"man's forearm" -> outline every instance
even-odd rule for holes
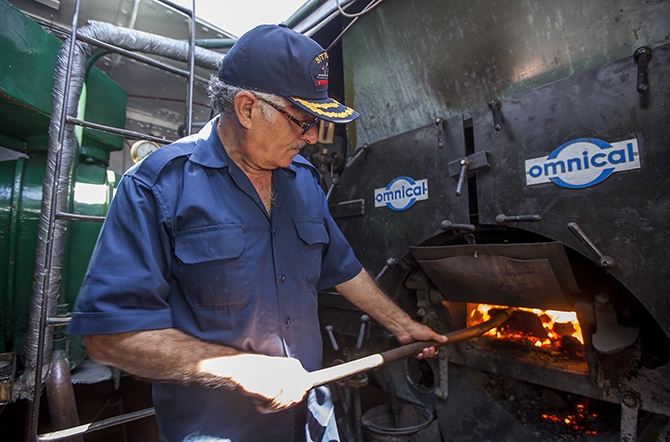
[[[187,335],[177,329],[160,329],[116,334],[86,336],[85,340],[89,357],[103,364],[114,366],[134,375],[155,380],[179,383],[196,383],[205,385],[233,387],[231,381],[202,370],[202,362],[215,358],[235,355],[241,352],[231,348],[207,343]]]
[[[101,363],[114,366],[135,375],[158,381],[185,384],[195,384],[214,387],[240,388],[244,394],[258,398],[258,409],[264,412],[274,412],[291,406],[301,401],[311,386],[311,380],[298,359],[286,357],[278,357],[242,352],[233,348],[204,342],[174,329],[155,330],[103,335],[85,336],[89,357]]]
[[[400,343],[405,344],[417,340],[422,341],[433,340],[437,342],[446,342],[447,338],[435,332],[428,327],[415,321],[380,290],[364,268],[358,275],[346,282],[335,287],[342,295],[359,308],[371,316],[392,333]],[[436,354],[435,347],[430,347],[423,350],[421,357],[431,357]]]

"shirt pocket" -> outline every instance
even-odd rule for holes
[[[185,299],[196,309],[213,309],[246,305],[252,296],[250,288],[248,269],[243,254],[245,247],[245,241],[242,226],[235,224],[221,224],[177,232],[175,239],[175,255],[177,259],[176,280]]]
[[[316,285],[320,277],[322,257],[326,246],[329,241],[329,236],[322,219],[314,218],[302,218],[293,220],[300,240],[298,248],[299,248],[303,268],[302,270],[307,282],[312,285]]]

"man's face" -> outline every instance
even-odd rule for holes
[[[266,106],[262,109],[266,123],[261,125],[258,141],[250,149],[257,166],[266,169],[273,169],[289,166],[294,158],[306,144],[316,144],[318,133],[318,125],[314,125],[305,132],[301,126],[287,117],[285,113],[304,123],[310,123],[315,120],[313,116],[293,105],[279,106],[279,110],[272,106]],[[266,115],[270,112],[278,113],[272,116]]]

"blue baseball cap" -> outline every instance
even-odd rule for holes
[[[233,46],[225,56],[220,67],[218,76],[221,81],[242,88],[278,95],[284,97],[300,108],[313,115],[324,120],[336,123],[348,123],[359,117],[358,112],[328,97],[328,54],[320,45],[310,38],[283,26],[271,25],[260,25],[244,34]]]

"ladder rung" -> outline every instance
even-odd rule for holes
[[[153,407],[142,410],[117,416],[99,421],[49,433],[37,436],[37,441],[55,441],[64,439],[73,436],[92,432],[98,430],[129,422],[153,415],[155,412]]]
[[[61,212],[56,212],[56,219],[69,220],[83,221],[96,222],[102,222],[106,219],[104,216],[86,215],[77,214]]]

